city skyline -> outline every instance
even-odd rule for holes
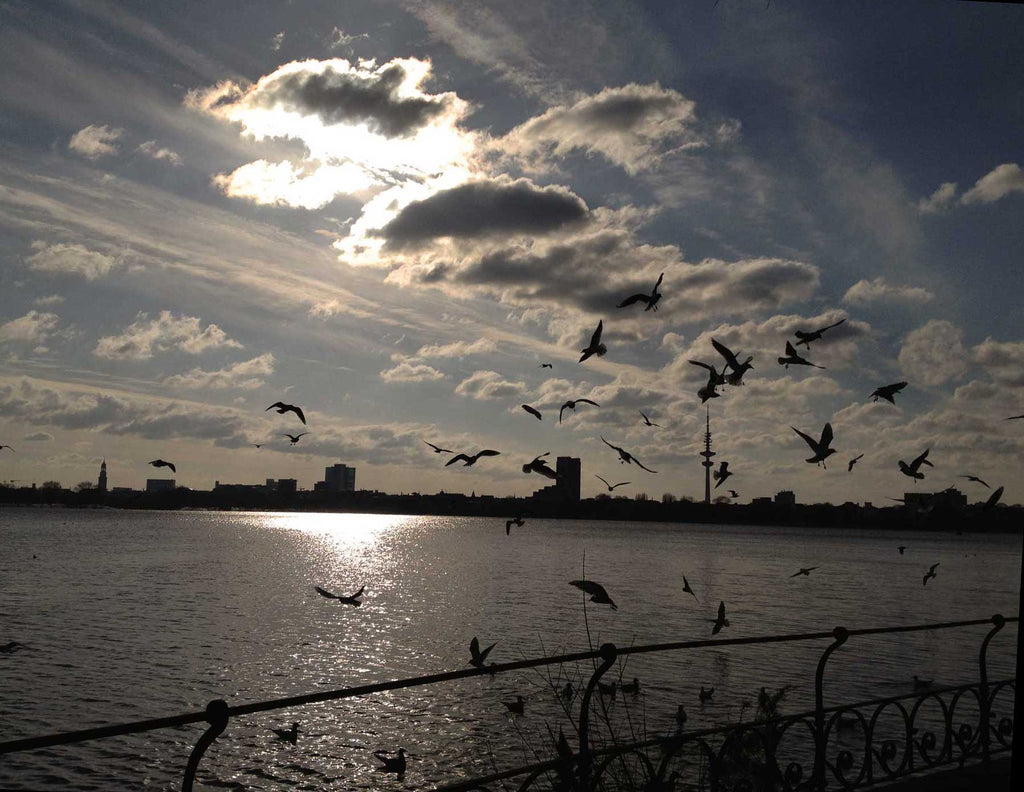
[[[1011,63],[1021,8],[973,3],[899,5],[739,2],[650,5],[633,14],[612,3],[497,3],[476,11],[456,2],[331,4],[299,0],[231,9],[62,2],[0,5],[4,145],[0,154],[0,442],[0,479],[86,481],[104,458],[120,484],[139,488],[154,475],[149,460],[174,460],[178,484],[199,488],[215,480],[312,479],[338,459],[359,469],[362,487],[390,492],[472,491],[524,496],[540,486],[521,466],[541,453],[581,458],[586,471],[631,484],[620,492],[702,497],[705,408],[696,394],[708,376],[689,360],[723,365],[712,338],[754,361],[741,386],[724,385],[710,405],[716,464],[725,460],[743,497],[794,489],[809,501],[880,501],[916,487],[938,492],[972,474],[1005,488],[1010,503],[1021,489],[1024,422],[1004,420],[1024,411],[1024,342],[1016,316],[1024,277],[1013,256],[1024,233],[1019,90]],[[800,352],[824,369],[778,366],[787,339],[846,319]],[[838,454],[818,468],[791,427],[817,437],[829,422]],[[500,450],[469,468],[447,466],[423,441],[464,453]],[[935,465],[915,484],[896,467],[927,449]],[[657,311],[619,302],[649,290],[663,272]],[[608,354],[577,361],[599,320]],[[309,425],[265,410],[280,399],[301,406]],[[621,464],[602,438],[630,451],[657,475]],[[870,399],[874,388],[906,380],[894,404]],[[563,402],[587,398],[600,405],[554,418]],[[584,498],[604,489],[587,474]],[[988,492],[963,483],[972,502]],[[297,444],[282,435],[308,431]]]

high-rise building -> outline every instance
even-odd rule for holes
[[[168,492],[176,490],[176,479],[146,479],[146,493],[161,492]]]
[[[355,492],[355,484],[356,468],[339,463],[325,468],[324,485],[323,489],[330,492]]]
[[[561,456],[556,459],[556,473],[558,477],[555,486],[558,493],[565,501],[579,502],[581,495],[581,459]]]
[[[107,472],[106,467],[105,459],[101,462],[101,466],[98,483],[98,490],[101,492],[106,492],[108,488]]]

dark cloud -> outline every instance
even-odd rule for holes
[[[328,65],[321,71],[297,71],[269,78],[251,93],[250,102],[255,107],[278,107],[305,115],[318,115],[325,124],[365,123],[371,131],[389,138],[410,136],[448,110],[453,98],[448,95],[435,96],[399,96],[399,90],[410,76],[401,63],[392,63],[376,72],[338,72]]]
[[[440,237],[477,238],[497,233],[541,234],[580,223],[588,218],[589,210],[584,201],[566,188],[557,186],[539,187],[527,179],[510,180],[501,179],[473,182],[439,192],[426,199],[411,203],[374,235],[386,238],[388,247],[399,248],[424,242]]]

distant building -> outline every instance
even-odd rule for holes
[[[752,506],[759,507],[772,506],[772,498],[769,496],[762,496],[760,497],[756,497],[752,499],[751,504]]]
[[[108,488],[107,472],[105,458],[101,464],[100,472],[97,487],[100,492],[106,492]]]
[[[173,479],[146,479],[146,492],[150,493],[175,491],[176,487],[176,481]]]
[[[297,492],[297,479],[279,479],[276,481],[275,488],[276,492],[283,494],[293,494]]]
[[[796,504],[796,499],[793,491],[783,490],[785,491],[780,491],[775,495],[774,502],[776,505],[785,506],[792,506]]]
[[[339,463],[325,468],[324,481],[314,485],[317,491],[340,492],[355,492],[356,468]]]
[[[556,459],[556,471],[558,478],[555,485],[556,489],[564,500],[574,502],[579,502],[581,497],[581,459],[561,456]]]

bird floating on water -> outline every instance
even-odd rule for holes
[[[941,562],[937,562],[930,567],[928,571],[923,577],[923,585],[926,586],[929,579],[937,577],[935,571],[938,565],[939,566]]]
[[[27,646],[16,641],[11,641],[0,646],[0,653],[7,654],[12,654],[17,651],[26,647]]]
[[[616,695],[618,688],[617,682],[606,683],[598,681],[598,690],[600,694],[607,695],[614,699]]]
[[[510,536],[510,532],[512,525],[516,525],[518,527],[522,527],[526,521],[520,516],[515,517],[517,518],[510,519],[506,521],[506,534]]]
[[[531,462],[522,465],[522,471],[527,474],[535,472],[544,476],[550,479],[557,480],[559,474],[542,459],[550,454],[550,452],[546,452],[534,458]]]
[[[360,599],[364,592],[365,586],[360,587],[357,591],[350,595],[336,595],[318,586],[314,586],[317,593],[326,598],[338,600],[342,604],[352,605],[358,607],[362,604]]]
[[[405,773],[407,766],[406,753],[404,748],[400,748],[396,756],[392,757],[388,756],[388,752],[382,750],[374,751],[374,755],[378,760],[382,762],[382,766],[377,768],[379,771],[396,773],[400,776]]]
[[[729,620],[725,616],[725,608],[724,601],[721,601],[718,610],[717,618],[710,620],[713,624],[712,635],[719,633],[722,628],[730,626]]]
[[[594,476],[600,479],[607,487],[609,492],[614,491],[617,487],[630,484],[631,482],[628,481],[624,482],[620,482],[613,485],[599,475]]]
[[[626,307],[637,302],[644,302],[646,305],[645,312],[652,310],[657,311],[657,304],[660,300],[662,296],[658,291],[665,273],[661,273],[649,295],[642,293],[635,294],[628,297],[618,304],[618,308]]]
[[[278,414],[283,414],[287,412],[294,412],[296,415],[305,426],[306,422],[302,409],[297,406],[277,401],[265,410],[266,411],[276,408]]]
[[[522,695],[517,695],[515,702],[503,701],[502,703],[512,715],[523,715],[525,710],[524,704],[525,704]]]
[[[479,458],[483,457],[500,455],[499,451],[488,449],[479,451],[477,454],[471,456],[461,453],[454,456],[444,465],[449,466],[458,461],[462,461],[464,466],[471,466],[475,464]]]
[[[959,477],[967,479],[967,480],[981,484],[987,488],[992,489],[988,483],[976,476],[968,474],[960,474]]]
[[[471,658],[468,664],[480,669],[485,668],[485,660],[496,644],[496,641],[481,651],[478,639],[475,635],[471,641],[470,646]]]
[[[623,683],[619,685],[619,688],[623,693],[635,695],[640,692],[640,684],[638,678],[634,677],[631,683]]]
[[[538,420],[542,420],[542,414],[535,408],[531,406],[526,404],[522,404],[521,407],[523,410],[537,418]]]
[[[578,588],[584,592],[591,595],[590,601],[599,604],[609,604],[613,610],[618,610],[617,606],[601,584],[587,580],[575,580],[568,583]]]
[[[646,426],[653,427],[661,428],[659,424],[653,423],[643,411],[638,411],[641,415]]]
[[[293,445],[297,444],[302,437],[308,434],[308,432],[302,432],[297,435],[293,435],[286,433],[282,433],[282,436],[288,437],[290,440],[290,444]]]
[[[454,453],[452,450],[446,449],[440,447],[436,445],[424,440],[423,442],[429,446],[433,449],[435,453]]]
[[[603,320],[600,320],[598,325],[592,336],[588,346],[581,351],[581,356],[578,362],[583,362],[593,355],[597,355],[598,357],[602,357],[606,354],[607,350],[606,346],[601,342],[601,338],[603,327]]]
[[[847,318],[843,318],[834,323],[814,331],[809,332],[798,330],[794,332],[798,340],[797,345],[802,343],[809,349],[810,343],[814,341],[818,340],[822,337],[823,333],[844,323]]]
[[[918,471],[922,464],[932,467],[935,465],[926,459],[931,448],[928,448],[908,465],[904,460],[898,460],[898,467],[903,474],[908,476],[917,480],[924,478],[924,474]]]
[[[894,397],[897,393],[907,386],[907,382],[903,381],[877,388],[872,392],[873,401],[877,402],[879,398],[886,400],[895,405]]]
[[[702,705],[703,704],[712,700],[715,688],[713,687],[706,690],[702,684],[699,693],[699,699]]]
[[[167,467],[176,473],[176,466],[172,463],[161,459],[157,459],[147,463],[150,465],[156,467]]]
[[[851,472],[854,466],[864,455],[862,452],[861,454],[854,458],[848,461],[848,472]]]
[[[712,337],[711,341],[714,348],[722,355],[725,360],[725,367],[729,369],[731,373],[725,374],[725,369],[723,369],[724,380],[727,384],[735,386],[742,385],[742,377],[746,371],[753,368],[751,362],[754,357],[750,356],[742,363],[739,362],[737,356],[727,347]]]
[[[808,463],[820,464],[826,468],[825,461],[831,454],[836,453],[836,450],[829,447],[833,439],[833,431],[830,423],[826,423],[823,429],[819,441],[792,426],[791,427],[800,437],[804,439],[814,453],[813,456],[804,460]]]
[[[621,448],[610,443],[601,436],[601,440],[607,445],[617,451],[620,463],[630,464],[634,464],[648,472],[657,473],[657,471],[654,471],[646,467],[628,452]]]
[[[299,728],[299,723],[297,722],[292,724],[290,729],[281,729],[273,728],[272,730],[278,740],[291,743],[293,745],[297,744],[297,739]]]
[[[809,576],[811,571],[814,571],[820,567],[816,566],[815,567],[805,568],[800,568],[799,571],[789,576],[790,578],[800,576]]]
[[[904,552],[906,548],[906,546],[902,545],[897,547],[897,551],[898,549],[900,556],[904,555]]]
[[[575,410],[577,403],[584,403],[599,407],[599,404],[589,399],[583,398],[573,400],[567,400],[561,407],[559,413],[559,423],[562,422],[563,413],[566,409]]]
[[[791,343],[787,340],[786,345],[786,356],[778,358],[778,363],[784,365],[787,370],[790,365],[804,365],[814,367],[821,369],[825,369],[825,367],[812,363],[805,358],[801,357]]]
[[[932,684],[932,680],[925,680],[920,678],[916,675],[913,675],[913,686],[915,691],[921,690],[925,690],[931,688]]]

